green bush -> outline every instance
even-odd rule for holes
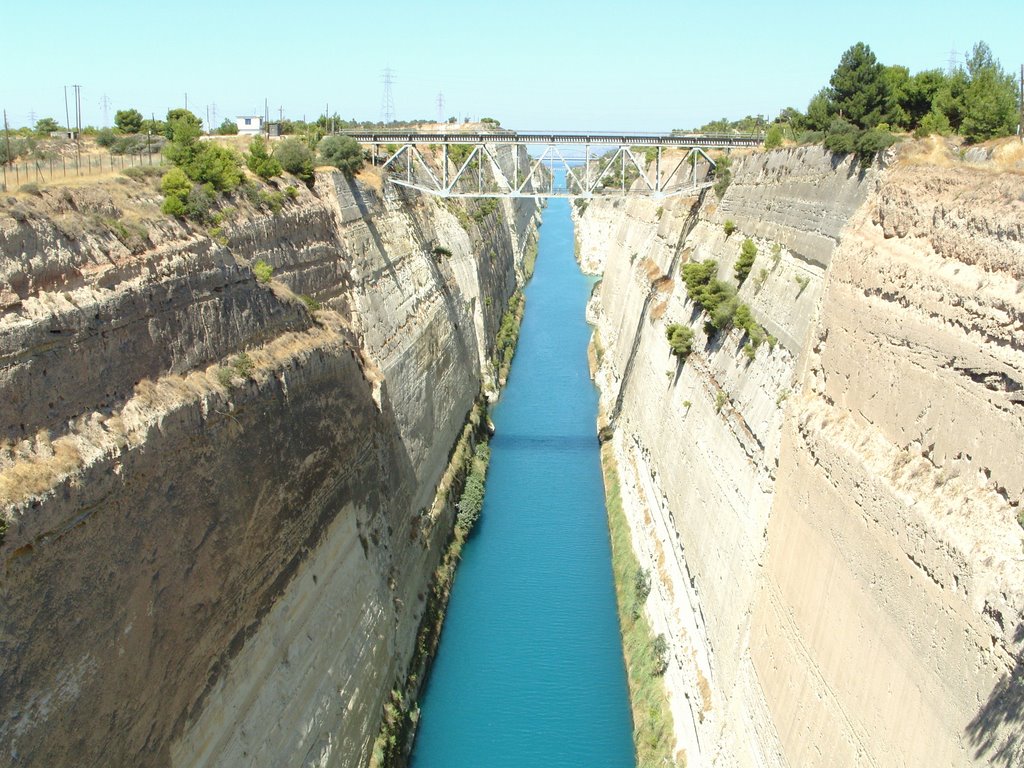
[[[115,131],[110,128],[103,128],[97,133],[96,140],[97,145],[104,148],[111,148],[116,142],[118,137]]]
[[[260,258],[252,267],[252,271],[254,275],[260,283],[268,283],[270,280],[274,271],[272,266]]]
[[[229,119],[230,118],[225,118],[215,132],[219,135],[238,135],[239,130],[236,122]]]
[[[673,355],[685,360],[692,351],[693,331],[687,326],[675,323],[666,326],[666,335]]]
[[[242,181],[241,160],[239,155],[231,149],[213,144],[204,144],[194,156],[191,162],[185,166],[186,173],[195,181],[201,184],[211,184],[216,191],[230,191],[235,189]]]
[[[362,147],[356,140],[349,136],[326,136],[318,145],[319,152],[324,164],[335,166],[348,175],[356,174],[364,165],[364,155]]]
[[[766,150],[769,150],[781,147],[783,140],[782,128],[779,124],[773,123],[768,129],[765,135],[764,145]]]
[[[724,155],[715,162],[714,175],[716,179],[714,186],[715,193],[719,198],[723,197],[732,179],[732,169],[731,171],[732,160],[729,155]]]
[[[161,184],[161,191],[164,195],[165,199],[161,209],[164,213],[178,217],[182,217],[186,215],[188,196],[192,188],[192,184],[181,168],[173,168],[164,175]]]
[[[731,236],[735,232],[737,228],[736,224],[730,219],[726,219],[723,225],[723,229],[727,237]]]
[[[282,173],[281,163],[267,152],[265,141],[261,136],[252,137],[249,147],[249,154],[245,157],[247,168],[265,181]]]
[[[896,142],[896,138],[889,130],[881,128],[872,128],[859,133],[855,143],[855,149],[858,160],[863,164],[868,164],[873,161],[878,152],[883,151]]]
[[[312,151],[300,138],[286,138],[278,143],[273,150],[273,156],[280,164],[283,170],[296,176],[302,180],[308,182],[312,180],[314,175],[314,159]]]
[[[837,117],[830,124],[824,139],[824,146],[829,150],[837,154],[848,154],[854,152],[859,131],[856,126],[843,118]]]
[[[755,260],[758,251],[756,246],[750,238],[746,238],[741,247],[740,256],[735,263],[734,268],[734,273],[740,285],[742,285],[749,273]]]
[[[269,208],[274,214],[278,213],[282,209],[284,200],[284,193],[277,191],[267,191],[262,189],[258,191],[259,207],[264,208]]]
[[[481,201],[471,216],[477,223],[480,223],[498,209],[498,200],[494,198],[486,198]]]
[[[681,271],[687,289],[687,293],[692,302],[700,303],[700,297],[704,289],[717,275],[717,262],[713,260],[707,260],[698,262],[688,262],[682,266]]]
[[[931,135],[948,136],[952,131],[949,119],[943,112],[937,109],[931,109],[921,120],[920,124],[914,133],[915,137],[920,138]]]

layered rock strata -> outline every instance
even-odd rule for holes
[[[159,215],[159,197],[145,180],[41,191],[0,204],[0,493],[3,503],[0,746],[9,765],[352,766],[366,763],[387,694],[406,673],[430,578],[451,531],[451,508],[429,513],[452,448],[482,387],[492,386],[491,351],[506,300],[521,282],[523,253],[536,237],[533,203],[506,203],[476,218],[438,200],[383,190],[371,171],[356,179],[320,172],[310,189],[301,184],[268,208],[239,195],[208,230]],[[265,284],[252,271],[259,261],[274,269]]]
[[[679,744],[690,764],[804,766],[1017,765],[1022,758],[1021,655],[1024,638],[1024,533],[1017,521],[1024,474],[1022,299],[1024,184],[1019,177],[974,169],[924,167],[896,157],[886,169],[865,169],[812,147],[738,157],[734,180],[720,201],[710,192],[689,200],[592,202],[579,222],[580,257],[604,275],[591,307],[601,361],[597,372],[639,557],[658,576],[648,607],[655,630],[669,637],[673,662],[666,677]],[[741,242],[749,236],[759,253],[738,294],[776,341],[746,355],[742,330],[707,334],[700,308],[688,298],[677,267],[684,262],[717,259],[720,279],[731,281]],[[695,349],[684,364],[671,355],[664,331],[671,321],[691,326]]]

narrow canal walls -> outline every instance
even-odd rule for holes
[[[1024,417],[1015,395],[1024,382],[1024,352],[1019,343],[1024,300],[1019,290],[1024,261],[1019,205],[1024,189],[1020,177],[950,162],[951,168],[916,165],[909,149],[868,170],[814,147],[736,157],[733,181],[720,201],[712,191],[700,199],[592,201],[578,219],[581,261],[604,275],[591,305],[598,379],[636,553],[653,578],[648,611],[653,630],[668,637],[671,663],[665,675],[680,753],[693,765],[1013,765],[1019,759],[1024,540],[1018,521]],[[736,266],[747,239],[758,249],[737,294],[752,316],[718,331],[690,295],[701,276],[685,265],[717,261],[716,279],[737,285]],[[670,324],[690,329],[692,351],[675,356],[666,337]]]
[[[309,189],[292,178],[264,191],[274,206],[241,195],[222,206],[214,229],[180,222],[159,213],[160,197],[148,178],[48,189],[0,201],[0,431],[0,491],[3,505],[0,748],[9,765],[366,765],[388,694],[405,677],[435,569],[453,528],[452,503],[434,503],[438,486],[458,491],[449,469],[468,414],[497,377],[491,361],[507,300],[523,282],[525,258],[535,242],[537,210],[532,202],[466,207],[384,191],[370,170],[355,178],[320,172]]]

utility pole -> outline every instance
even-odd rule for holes
[[[185,92],[184,97],[184,109],[188,110],[188,97],[187,92]]]
[[[82,113],[81,90],[82,86],[80,84],[75,85],[76,93],[76,127],[78,136],[76,137],[76,141],[81,134],[82,124]]]
[[[3,188],[5,192],[7,189],[7,165],[13,162],[13,158],[11,157],[10,142],[10,136],[6,111],[5,108],[3,112],[4,124],[4,130],[6,146],[6,161],[3,165]]]
[[[1020,80],[1019,103],[1020,110],[1019,119],[1018,133],[1021,139],[1022,143],[1024,143],[1024,63],[1021,66]]]
[[[444,113],[445,101],[444,97],[443,92],[439,92],[437,98],[437,105],[438,123],[441,124],[444,122]]]
[[[210,121],[210,108],[208,104],[206,107],[206,121],[207,133],[212,135],[212,129]]]
[[[34,109],[31,109],[28,115],[29,125],[33,127],[37,121],[37,114]]]
[[[70,134],[70,123],[68,103],[67,94],[67,84],[64,87],[64,94],[66,117],[66,129]]]

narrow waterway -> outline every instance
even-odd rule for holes
[[[594,432],[598,395],[588,375],[585,306],[592,283],[580,273],[574,258],[573,228],[566,200],[552,200],[545,211],[535,275],[526,290],[526,309],[509,383],[492,415],[496,427],[482,519],[463,551],[435,664],[423,699],[419,731],[412,759],[413,768],[629,768],[634,764],[629,703],[614,594],[598,443]]]

